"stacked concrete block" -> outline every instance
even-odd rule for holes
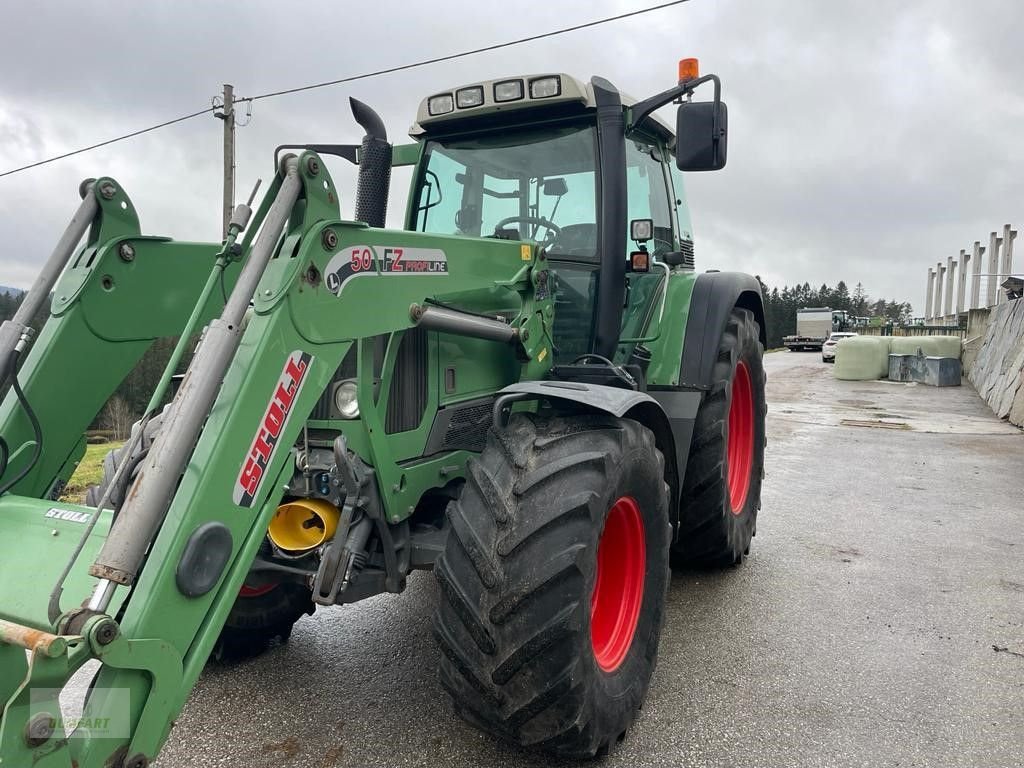
[[[960,360],[956,357],[942,357],[926,356],[920,352],[916,354],[898,354],[890,353],[888,377],[891,381],[906,382],[915,382],[937,387],[960,386],[962,377]]]
[[[998,417],[1007,419],[1016,426],[1024,426],[1024,298],[1000,304],[991,310],[984,339],[967,376],[982,398],[987,401]]]

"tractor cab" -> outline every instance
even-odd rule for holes
[[[410,133],[421,147],[407,212],[406,229],[428,233],[540,243],[553,271],[556,292],[555,359],[564,364],[591,352],[626,363],[649,325],[672,269],[693,270],[693,241],[682,176],[674,161],[675,133],[649,111],[630,121],[638,103],[599,77],[585,83],[566,74],[548,73],[465,85],[424,98]]]

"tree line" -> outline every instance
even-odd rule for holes
[[[913,309],[911,303],[881,298],[876,300],[870,297],[862,283],[858,282],[851,293],[846,281],[839,280],[834,287],[824,284],[815,290],[808,282],[792,286],[770,287],[758,278],[764,299],[768,348],[782,347],[782,337],[796,333],[796,314],[799,309],[807,307],[828,307],[834,310],[844,310],[855,316],[883,318],[895,324],[909,324],[913,319]]]

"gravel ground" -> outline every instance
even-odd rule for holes
[[[670,592],[659,663],[642,717],[623,743],[602,766],[1024,766],[1024,504],[1024,434],[996,420],[969,386],[941,390],[882,382],[837,382],[817,354],[777,353],[765,356],[769,377],[769,447],[759,531],[747,563],[726,572],[677,574]],[[552,766],[552,762],[504,747],[456,719],[436,676],[437,653],[429,630],[437,593],[431,574],[417,574],[404,595],[379,597],[355,606],[323,610],[297,624],[291,643],[240,667],[208,668],[182,714],[159,761],[160,767],[337,768],[362,766]]]

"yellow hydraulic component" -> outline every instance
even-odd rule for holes
[[[325,500],[317,499],[298,499],[282,505],[277,510],[269,525],[268,534],[273,543],[283,550],[293,553],[305,552],[313,549],[334,537],[340,513],[338,508]]]

